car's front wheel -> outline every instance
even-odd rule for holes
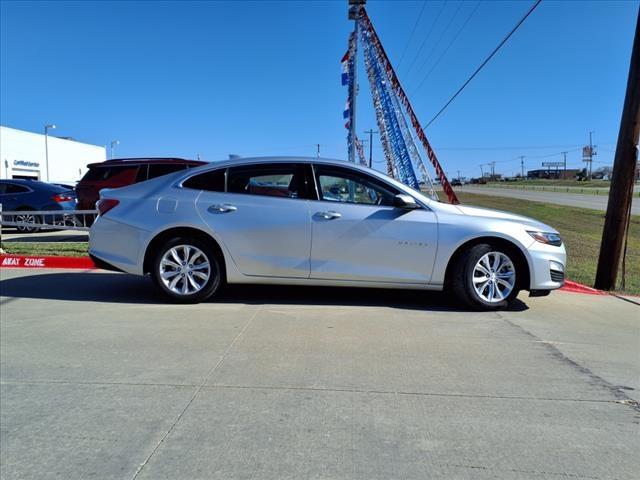
[[[451,287],[456,297],[463,301],[466,305],[475,310],[494,310],[507,307],[519,294],[516,260],[512,252],[504,248],[487,244],[479,244],[470,248],[457,258],[452,270]]]
[[[176,237],[166,242],[157,250],[153,264],[152,277],[157,286],[169,297],[176,302],[185,303],[197,303],[205,300],[210,297],[219,289],[222,279],[220,264],[214,249],[205,242],[197,238]]]

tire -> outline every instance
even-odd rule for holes
[[[515,256],[512,252],[505,248],[482,243],[471,247],[456,259],[451,272],[450,287],[456,298],[473,310],[486,311],[504,309],[517,297],[519,290],[518,262]]]
[[[42,220],[39,216],[35,215],[22,215],[18,214],[14,216],[14,222],[22,221],[31,223],[36,224],[41,224]],[[40,231],[39,227],[18,226],[17,229],[20,233],[36,233]],[[24,208],[20,210],[30,211],[34,209],[28,208]]]
[[[158,248],[154,257],[151,274],[153,281],[166,296],[176,303],[199,303],[213,296],[219,289],[223,281],[222,263],[215,249],[207,242],[195,237],[175,237],[170,239]],[[208,269],[204,264],[208,264]]]

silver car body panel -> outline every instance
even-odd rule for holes
[[[442,289],[448,264],[455,251],[469,241],[481,238],[501,238],[517,246],[526,258],[529,268],[530,290],[546,290],[558,288],[562,284],[551,280],[549,268],[564,268],[566,261],[565,248],[538,243],[526,231],[556,232],[553,228],[532,219],[504,212],[437,202],[375,170],[345,161],[291,157],[270,157],[238,159],[214,163],[117,189],[101,190],[101,198],[117,198],[121,203],[93,223],[90,235],[90,254],[128,273],[143,275],[145,254],[150,243],[157,235],[174,228],[193,228],[208,234],[218,243],[224,255],[227,281],[231,283],[272,283],[294,285],[373,286],[392,288]],[[234,166],[277,162],[332,165],[350,169],[373,177],[414,198],[421,208],[416,210],[404,210],[392,207],[197,190],[182,187],[183,180],[207,171]],[[335,212],[340,216],[328,219],[321,215],[326,212]],[[217,209],[228,204],[232,210],[222,212]]]

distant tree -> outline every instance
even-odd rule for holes
[[[586,181],[587,179],[587,170],[588,169],[584,168],[578,172],[576,176],[576,179],[579,181]]]
[[[599,168],[593,173],[596,173],[601,174],[602,178],[608,180],[610,180],[613,168],[610,166],[604,166]]]

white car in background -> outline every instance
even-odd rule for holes
[[[90,255],[99,266],[138,275],[150,274],[159,288],[172,300],[180,302],[200,302],[214,295],[224,283],[373,287],[452,291],[464,305],[476,310],[506,308],[522,289],[537,297],[563,286],[566,255],[558,231],[537,221],[509,213],[438,202],[374,170],[356,164],[335,160],[278,157],[234,159],[191,169],[118,189],[102,190],[98,207],[100,214],[90,233]]]

